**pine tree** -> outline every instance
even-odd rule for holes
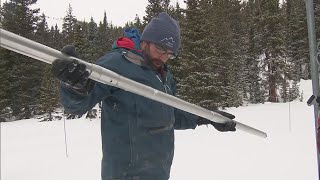
[[[60,32],[59,27],[58,29],[57,23],[54,27],[52,26],[49,32],[50,36],[49,38],[50,44],[49,46],[55,49],[60,50],[62,49],[64,45],[63,42],[63,36]]]
[[[72,9],[71,4],[69,4],[66,16],[63,18],[62,31],[63,36],[64,40],[64,44],[73,44],[74,42],[74,29],[76,25],[77,20],[73,14],[73,10]]]
[[[176,74],[178,85],[177,85],[179,96],[189,102],[197,104],[207,108],[213,109],[219,107],[218,93],[220,85],[217,80],[218,76],[215,71],[216,65],[210,62],[215,58],[215,50],[212,45],[210,39],[212,34],[208,30],[210,27],[210,21],[207,16],[211,6],[210,6],[208,1],[197,1],[191,0],[186,2],[187,4],[185,21],[182,25],[182,41],[181,58],[179,58],[178,62],[181,69],[177,69]],[[193,95],[197,93],[197,97]]]
[[[222,100],[222,107],[238,106],[242,104],[241,90],[244,85],[244,77],[242,73],[245,57],[243,53],[246,50],[243,45],[245,42],[244,36],[245,36],[244,26],[243,23],[244,19],[241,12],[242,6],[240,3],[240,0],[233,0],[221,1],[217,0],[219,1],[214,1],[215,4],[213,6],[216,13],[214,17],[214,22],[212,26],[217,30],[216,34],[212,36],[212,39],[215,44],[215,46],[217,53],[217,60],[213,61],[215,63],[222,64],[225,68],[216,70],[219,72],[223,85],[222,86],[221,98]]]
[[[91,42],[95,42],[97,37],[97,25],[94,20],[92,16],[88,25],[88,34],[87,39]]]
[[[79,56],[81,57],[78,57],[84,60],[88,60],[88,59],[90,56],[87,51],[88,51],[88,45],[86,33],[86,29],[83,28],[83,23],[79,22],[75,24],[73,33],[74,39],[74,43],[72,44],[76,47],[76,51]]]
[[[286,37],[287,53],[288,61],[294,65],[290,70],[292,71],[292,75],[295,80],[303,79],[307,79],[311,77],[310,72],[310,66],[308,40],[307,20],[306,17],[306,9],[304,0],[287,0],[285,5],[286,11],[287,24],[286,31]]]
[[[36,108],[37,112],[38,113],[43,114],[48,112],[49,116],[46,120],[52,120],[52,118],[51,114],[53,111],[57,106],[58,98],[57,84],[55,79],[52,75],[50,69],[50,65],[43,63],[42,62],[41,75],[40,92],[40,96],[37,102]],[[40,20],[37,26],[37,30],[35,34],[36,40],[40,43],[54,48],[55,44],[52,44],[58,40],[59,39],[54,39],[53,34],[51,34],[46,21],[46,17],[43,13],[40,17]],[[57,33],[53,28],[52,26],[51,31]]]
[[[46,18],[45,14],[42,14],[39,18],[39,23],[38,23],[36,28],[35,37],[36,41],[40,43],[45,45],[49,45],[50,43],[51,42],[47,40],[50,39],[50,35],[47,22],[46,23]]]
[[[138,32],[142,32],[143,30],[143,24],[141,20],[138,15],[139,14],[136,14],[133,25],[135,27],[140,31]]]
[[[88,50],[87,54],[89,55],[88,60],[89,62],[93,62],[97,59],[99,58],[96,49],[96,45],[97,39],[98,29],[97,25],[93,19],[92,17],[88,25],[88,32],[87,39],[88,47],[87,51]]]
[[[158,13],[162,12],[162,9],[160,4],[161,0],[148,0],[148,4],[149,3],[146,7],[146,11],[145,9],[146,14],[143,18],[144,22],[145,25],[149,23],[153,17],[157,16]]]
[[[162,8],[165,12],[169,13],[170,9],[170,0],[162,0],[161,3],[160,2]]]
[[[174,79],[175,77],[177,83],[179,84],[179,82],[182,77],[181,78],[181,73],[183,70],[181,64],[181,57],[180,59],[181,54],[180,52],[182,48],[180,48],[180,50],[178,52],[177,58],[168,62],[169,68],[171,72],[174,76]],[[179,4],[177,1],[176,6],[173,10],[171,17],[178,21],[181,29],[181,33],[183,34],[184,29],[185,18],[183,14],[183,9],[181,9]],[[183,42],[182,41],[181,46],[183,46]]]
[[[181,23],[181,21],[185,20],[184,19],[184,16],[183,11],[184,11],[180,6],[179,2],[177,2],[174,8],[173,6],[172,9],[171,15],[173,18]]]
[[[41,70],[41,65],[30,58],[14,53],[9,53],[9,57],[5,59],[8,73],[10,71],[8,79],[10,83],[7,90],[8,90],[9,94],[8,96],[10,99],[8,104],[12,111],[12,115],[16,117],[16,119],[30,118],[32,115],[34,110],[33,110],[36,105],[36,100],[39,95],[40,74]],[[36,0],[12,0],[4,3],[1,11],[2,23],[3,28],[10,31],[31,39],[34,39],[34,34],[38,20],[38,15],[39,9],[31,9],[30,7],[38,1]]]
[[[107,20],[106,12],[104,12],[104,16],[103,21],[99,23],[97,34],[96,48],[97,52],[97,56],[100,57],[102,56],[111,50],[112,44],[112,43],[114,40],[112,36],[112,33],[110,29],[109,24]]]
[[[13,53],[9,51],[2,48],[0,48],[0,93],[0,114],[1,114],[0,118],[0,122],[5,120],[6,118],[10,117],[10,113],[8,112],[7,112],[10,108],[10,101],[12,98],[11,94],[10,93],[10,84],[9,79],[10,75],[10,71],[7,70],[11,68],[10,63],[8,60],[11,58],[10,52],[12,55]]]
[[[51,72],[51,68],[49,65],[45,65],[43,71],[43,77],[41,83],[41,92],[38,104],[39,108],[38,109],[40,114],[47,113],[49,117],[45,117],[44,120],[47,121],[52,121],[53,119],[52,114],[54,111],[54,110],[58,105],[59,100],[58,91],[58,84],[57,80],[53,77]]]
[[[245,36],[246,40],[244,44],[245,50],[243,50],[245,57],[243,66],[242,70],[244,78],[243,96],[244,100],[253,103],[263,103],[265,100],[264,94],[266,93],[264,88],[262,85],[262,78],[258,75],[261,71],[259,64],[259,59],[260,53],[258,47],[258,34],[256,22],[257,11],[257,7],[258,3],[253,0],[249,0],[243,4],[244,8],[243,13],[245,18],[244,23],[244,28],[246,32]]]
[[[164,12],[168,12],[170,15],[170,0],[148,0],[148,5],[146,7],[146,11],[145,9],[146,14],[143,18],[144,22],[144,26],[150,22],[152,18],[157,16],[159,13]]]
[[[293,81],[293,82],[289,89],[289,96],[288,101],[292,101],[298,98],[298,97],[302,98],[304,97],[300,97],[300,95],[299,86],[297,81]]]
[[[262,61],[262,66],[265,71],[263,74],[266,78],[265,85],[268,89],[268,100],[271,102],[277,102],[278,98],[277,89],[279,85],[283,80],[283,71],[286,65],[284,56],[285,52],[285,44],[283,32],[284,16],[280,8],[278,0],[261,0],[258,7],[259,11],[258,29],[261,36],[258,43],[259,43],[261,53],[264,57]]]

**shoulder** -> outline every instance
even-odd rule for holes
[[[100,58],[96,61],[96,64],[104,67],[111,63],[112,64],[119,62],[123,58],[122,53],[122,51],[118,50],[116,51],[112,51],[106,54]]]
[[[125,58],[123,54],[124,50],[118,49],[116,50],[114,50],[106,54],[97,60],[96,63],[98,65],[111,70],[119,70],[124,69],[129,67],[127,66],[131,66]]]
[[[131,57],[133,53],[127,53],[130,52],[124,49],[117,49],[106,54],[97,60],[96,64],[110,70],[122,75],[129,73],[135,69],[139,69],[141,67],[134,61],[136,60],[130,60],[133,58]]]

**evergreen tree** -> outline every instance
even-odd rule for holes
[[[50,65],[43,63],[42,62],[41,77],[42,77],[40,85],[40,96],[37,102],[36,108],[38,112],[37,113],[43,114],[48,112],[49,116],[49,117],[44,119],[52,121],[52,117],[51,114],[53,111],[55,107],[56,109],[58,102],[58,97],[57,84],[55,79],[52,75],[50,69]],[[35,34],[37,42],[44,44],[48,46],[54,47],[53,41],[54,42],[58,40],[59,39],[54,39],[51,34],[46,21],[46,17],[43,13],[40,18],[40,20],[38,24],[36,33]],[[55,31],[52,26],[51,31]]]
[[[47,113],[48,113],[48,117],[45,117],[44,120],[47,121],[52,121],[53,119],[52,114],[54,111],[54,110],[58,105],[59,100],[58,91],[58,84],[57,80],[53,77],[51,71],[51,67],[48,65],[46,65],[43,70],[43,77],[41,83],[41,92],[38,104],[39,108],[38,109],[40,114]]]
[[[89,62],[94,62],[95,60],[99,58],[96,50],[97,46],[97,39],[98,29],[97,25],[93,19],[92,16],[88,25],[88,32],[87,39],[88,47],[87,51],[88,49],[87,55],[88,53],[88,57],[87,57]]]
[[[0,114],[2,115],[0,118],[0,123],[2,118],[3,120],[9,117],[6,111],[9,109],[10,109],[10,102],[12,98],[12,97],[10,93],[10,80],[9,82],[10,74],[12,72],[8,71],[11,67],[11,65],[9,61],[7,60],[10,60],[13,53],[14,52],[11,52],[2,48],[0,48],[0,93]],[[6,114],[6,116],[3,115]]]
[[[59,27],[58,29],[57,23],[54,27],[52,26],[49,32],[50,36],[50,46],[55,49],[59,50],[63,48],[64,44],[63,43],[63,36],[60,32]]]
[[[110,24],[110,33],[109,31],[111,42],[112,42],[111,44],[118,38],[122,36],[123,36],[124,29],[123,27],[119,27],[115,26],[112,24]]]
[[[144,22],[144,26],[150,22],[152,18],[157,16],[159,13],[164,12],[168,12],[170,15],[169,10],[170,12],[170,0],[148,0],[148,5],[146,7],[146,11],[145,9],[146,14],[143,18]]]
[[[292,78],[296,80],[296,81],[302,78],[307,79],[311,77],[310,72],[308,37],[306,13],[305,0],[287,0],[285,4],[287,22],[286,33],[287,56],[288,60],[294,66],[289,70],[291,70]]]
[[[265,85],[268,90],[268,100],[271,102],[277,102],[278,98],[277,89],[283,81],[283,77],[285,66],[287,65],[284,57],[285,51],[285,44],[283,32],[284,16],[280,8],[278,0],[261,0],[258,7],[259,11],[258,29],[260,34],[259,45],[261,47],[260,52],[263,56],[262,62],[262,66],[265,71],[263,74],[266,78]]]
[[[278,0],[249,0],[245,1],[237,0],[186,0],[187,8],[183,10],[177,2],[174,8],[170,4],[170,0],[148,0],[145,15],[142,20],[136,15],[134,21],[126,24],[126,26],[135,26],[142,32],[145,25],[159,13],[165,11],[180,23],[181,28],[182,42],[181,52],[178,58],[169,62],[169,68],[177,81],[178,97],[210,109],[241,105],[243,100],[253,103],[263,103],[268,95],[268,101],[291,101],[299,96],[298,81],[302,78],[306,79],[310,78],[310,69],[305,4],[304,0],[287,0],[280,4]],[[92,17],[88,22],[78,22],[72,11],[70,3],[64,20],[61,34],[57,25],[48,29],[45,15],[38,16],[39,9],[30,8],[38,0],[10,0],[2,4],[0,15],[0,24],[5,29],[59,50],[66,44],[74,44],[81,59],[93,62],[110,50],[114,40],[123,35],[123,27],[117,27],[108,23],[105,11],[104,18],[97,26]],[[26,57],[4,49],[0,49],[0,114],[8,114],[18,119],[31,117],[35,110],[51,113],[58,106],[56,82],[49,71],[50,67]],[[320,5],[319,0],[314,0],[317,40],[320,41]],[[9,118],[11,116],[1,116],[0,121]]]
[[[170,9],[170,0],[162,0],[161,3],[160,2],[162,8],[165,12],[169,13]]]
[[[143,31],[143,27],[144,27],[142,22],[137,13],[134,20],[133,26],[139,29],[139,32],[142,33]]]
[[[304,97],[300,97],[300,95],[299,86],[297,81],[293,81],[293,82],[289,89],[289,96],[288,101],[292,101],[298,98],[298,97],[302,98]]]
[[[161,1],[163,0],[148,0],[148,4],[149,3],[146,7],[146,11],[145,9],[146,14],[143,18],[144,22],[145,25],[149,23],[153,17],[157,16],[159,13],[163,11],[161,5]]]
[[[10,74],[6,76],[10,83],[6,89],[9,94],[6,96],[9,97],[9,104],[4,107],[10,107],[12,111],[12,116],[14,116],[18,119],[29,118],[32,116],[34,107],[36,106],[36,100],[39,95],[39,87],[41,69],[41,65],[30,58],[14,53],[5,53],[10,56],[3,60],[8,62],[3,62],[8,69],[6,70]],[[36,26],[38,23],[38,15],[39,9],[35,9],[29,8],[38,1],[36,0],[11,0],[8,2],[4,2],[1,13],[2,21],[2,27],[5,29],[31,39],[35,39],[34,37],[34,33],[36,30]]]
[[[36,28],[35,37],[36,41],[40,43],[46,45],[50,45],[48,44],[52,41],[47,41],[50,39],[50,35],[48,27],[46,20],[46,18],[45,14],[42,14],[39,18],[39,23],[38,23]]]
[[[173,18],[181,23],[181,20],[182,22],[184,18],[184,14],[183,11],[185,11],[181,8],[179,3],[177,2],[175,7],[172,7],[172,10],[171,15]]]
[[[214,1],[214,6],[213,4],[215,14],[214,19],[212,25],[216,31],[212,39],[214,43],[217,53],[217,58],[212,62],[216,63],[221,64],[226,68],[220,68],[216,70],[219,72],[222,83],[221,100],[222,107],[239,106],[242,104],[242,95],[241,91],[244,84],[244,77],[242,73],[243,72],[244,64],[245,57],[243,53],[246,50],[243,44],[245,44],[245,38],[244,22],[243,24],[244,18],[241,12],[242,7],[240,0],[231,0],[223,1],[217,0],[219,1]]]
[[[112,43],[114,40],[112,36],[112,33],[110,29],[109,24],[107,20],[106,12],[104,12],[104,16],[103,21],[99,23],[97,35],[96,47],[97,52],[97,56],[100,57],[102,56],[111,50],[112,44]]]
[[[74,29],[76,25],[77,20],[75,16],[73,15],[73,11],[71,5],[72,4],[69,4],[66,16],[63,18],[62,31],[63,36],[64,40],[63,44],[73,44],[74,42]]]
[[[81,57],[78,57],[84,60],[88,60],[88,59],[90,56],[87,51],[88,51],[88,44],[86,34],[86,29],[83,28],[83,23],[79,22],[75,24],[73,34],[74,38],[74,42],[73,44],[76,48],[77,54]]]
[[[262,85],[262,80],[259,74],[261,71],[259,64],[259,59],[260,53],[257,45],[258,37],[257,27],[255,19],[257,15],[257,7],[258,3],[253,0],[249,0],[248,2],[244,2],[243,7],[244,5],[244,9],[242,12],[244,15],[245,21],[243,29],[244,28],[246,32],[245,35],[246,39],[244,44],[245,50],[243,50],[245,57],[243,66],[242,70],[244,78],[243,96],[244,100],[253,103],[263,103],[265,100],[264,94],[266,93],[264,88]]]
[[[245,17],[241,11],[243,8],[240,0],[199,0],[197,1],[187,1],[187,7],[185,11],[185,17],[182,24],[182,56],[179,64],[181,68],[176,68],[174,72],[177,74],[179,94],[182,98],[210,109],[222,107],[238,106],[242,104],[242,96],[246,77],[243,71],[245,67],[245,62],[246,56],[243,54],[246,49],[245,42],[246,44]]]
[[[92,16],[88,25],[88,34],[87,39],[91,42],[95,42],[97,38],[97,25],[94,20]]]
[[[184,48],[181,47],[178,53],[177,58],[168,62],[169,68],[171,72],[174,76],[174,79],[175,77],[177,83],[179,84],[179,82],[182,77],[182,72],[183,70],[181,64],[181,60],[180,55],[181,55],[180,51]],[[181,32],[182,34],[184,33],[184,29],[185,25],[184,26],[185,21],[183,13],[183,9],[181,9],[179,4],[177,1],[176,5],[176,9],[175,7],[171,16],[172,17],[179,22],[180,28],[181,28]],[[181,45],[182,47],[184,43],[182,41]]]
[[[179,58],[179,64],[181,68],[176,74],[179,96],[189,102],[197,104],[210,109],[219,107],[219,87],[221,87],[218,80],[218,75],[215,69],[217,64],[211,63],[215,57],[215,50],[212,45],[210,39],[212,35],[210,31],[208,31],[211,23],[207,16],[212,6],[210,6],[209,1],[197,1],[192,0],[185,2],[187,3],[186,14],[186,20],[182,27],[182,49],[181,58]],[[197,97],[193,95],[197,93]]]

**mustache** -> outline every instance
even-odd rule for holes
[[[152,58],[151,61],[156,63],[164,65],[163,64],[165,63],[159,59],[155,58]]]
[[[163,66],[165,63],[159,59],[157,58],[152,58],[148,50],[146,50],[142,51],[142,52],[144,56],[147,60],[147,63],[153,67],[154,68],[158,68],[158,66]]]

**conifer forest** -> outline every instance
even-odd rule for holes
[[[4,29],[58,50],[69,44],[74,44],[81,59],[93,63],[100,57],[111,50],[112,44],[117,38],[122,36],[125,27],[137,27],[141,33],[146,24],[156,15],[160,12],[166,11],[180,23],[182,43],[178,58],[170,60],[168,65],[177,83],[177,96],[182,99],[209,109],[231,107],[238,107],[248,103],[280,102],[287,102],[299,98],[303,98],[303,92],[299,92],[298,82],[302,79],[311,79],[305,0],[245,0],[185,0],[186,8],[181,8],[181,4],[171,5],[170,0],[149,0],[145,10],[146,15],[142,17],[137,16],[122,26],[114,26],[103,11],[105,18],[97,20],[92,18],[88,22],[77,19],[73,14],[72,4],[70,4],[63,19],[62,28],[57,25],[49,27],[46,14],[40,10],[32,7],[38,0],[6,0],[0,10],[0,26]],[[58,80],[52,76],[50,65],[32,59],[0,47],[0,121],[11,119],[17,120],[31,118],[37,115],[50,114],[62,106],[59,103],[59,95]],[[320,0],[314,0],[314,7],[317,42],[320,42]]]

